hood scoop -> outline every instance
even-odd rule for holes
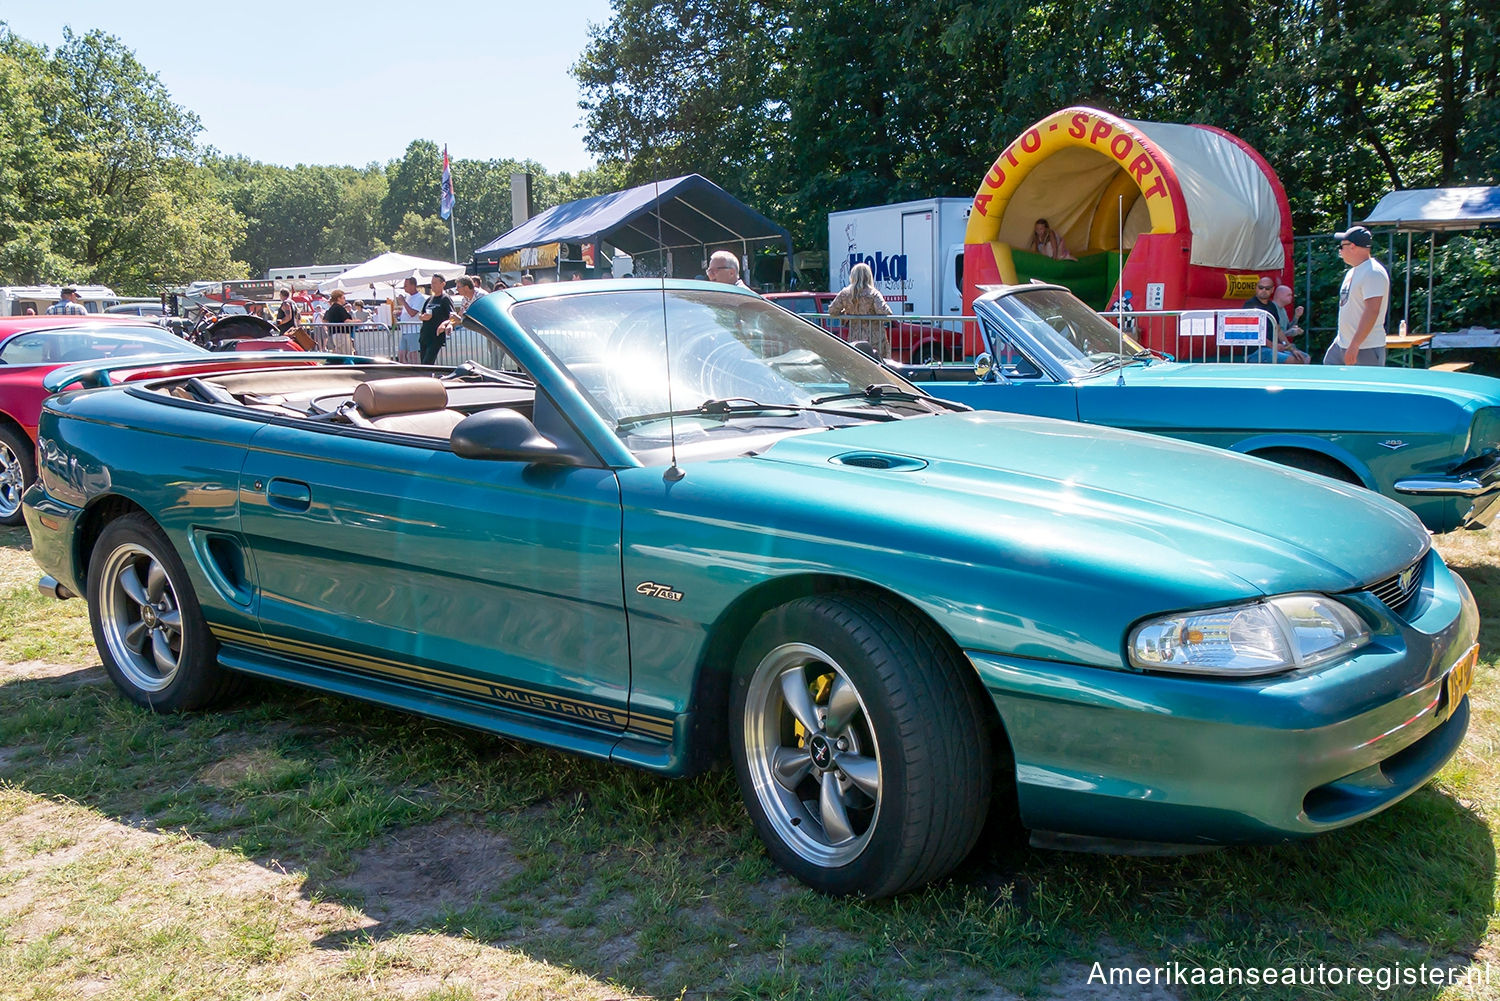
[[[835,464],[877,470],[900,471],[917,471],[927,467],[928,461],[908,456],[881,452],[865,451],[857,451],[844,453],[830,457],[828,461]]]

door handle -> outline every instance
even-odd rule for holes
[[[311,508],[311,491],[309,485],[300,481],[278,478],[272,478],[266,486],[266,495],[269,504],[273,507],[292,512],[305,512]]]

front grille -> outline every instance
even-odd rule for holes
[[[1387,605],[1392,611],[1400,613],[1408,606],[1419,590],[1422,582],[1422,569],[1428,553],[1425,551],[1420,557],[1400,572],[1376,583],[1368,589],[1373,595]]]

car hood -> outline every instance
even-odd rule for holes
[[[1080,420],[1137,428],[1198,428],[1219,425],[1228,417],[1236,427],[1298,431],[1355,431],[1379,433],[1418,430],[1440,431],[1466,429],[1471,411],[1487,406],[1500,406],[1500,382],[1489,377],[1458,373],[1359,366],[1336,366],[1152,363],[1077,381]]]
[[[1293,590],[1344,591],[1366,586],[1407,566],[1428,548],[1428,535],[1411,512],[1373,492],[1213,448],[1110,428],[995,412],[984,411],[865,425],[783,439],[757,458],[820,470],[849,483],[828,486],[820,501],[847,496],[872,511],[947,525],[976,549],[1013,554],[1018,549],[1079,572],[1115,574],[1124,579],[1177,580],[1187,592],[1228,597],[1238,590],[1231,578],[1267,595]],[[1210,579],[1219,580],[1219,589],[1198,586]]]

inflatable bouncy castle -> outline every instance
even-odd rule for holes
[[[1244,141],[1212,126],[1129,121],[1096,109],[1070,106],[1038,122],[1020,135],[997,157],[974,199],[965,234],[964,312],[969,314],[980,286],[1041,280],[1065,285],[1098,309],[1111,308],[1124,292],[1135,310],[1219,309],[1240,306],[1253,292],[1261,275],[1292,283],[1292,228],[1286,195],[1273,169]],[[1039,219],[1061,238],[1072,260],[1027,250]],[[1176,352],[1176,323],[1142,324],[1149,346]]]

